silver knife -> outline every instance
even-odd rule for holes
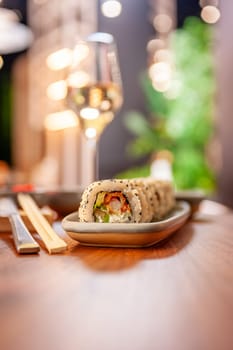
[[[34,239],[30,233],[22,220],[16,205],[15,204],[13,199],[6,197],[2,197],[0,200],[0,217],[8,217],[12,228],[12,232],[16,249],[18,253],[22,254],[27,253],[35,253],[39,252],[40,248],[38,244]]]

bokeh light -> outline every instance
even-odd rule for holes
[[[0,58],[0,70],[2,68],[4,64],[4,61],[1,55]]]
[[[94,108],[87,107],[82,109],[81,108],[80,115],[83,119],[92,120],[96,119],[98,118],[100,113],[98,109]]]
[[[62,130],[64,129],[78,126],[78,119],[75,113],[71,110],[65,110],[59,112],[48,114],[45,119],[44,124],[45,128],[48,130],[54,130],[54,131],[58,130]]]
[[[89,139],[95,139],[97,134],[97,132],[95,128],[87,128],[85,131],[85,136]]]
[[[77,65],[82,61],[87,58],[90,52],[90,50],[87,44],[83,42],[79,42],[75,47],[73,52],[72,63],[73,66]]]
[[[68,81],[68,85],[72,87],[79,88],[84,86],[88,84],[90,80],[90,78],[89,74],[84,71],[80,70],[80,71],[75,72],[69,75]]]
[[[72,50],[67,48],[63,48],[52,53],[47,57],[46,62],[48,67],[52,70],[58,70],[63,69],[67,67],[71,64],[72,60]]]
[[[61,80],[50,84],[47,88],[47,95],[51,100],[55,100],[55,101],[64,99],[66,97],[67,93],[67,85],[65,80]]]
[[[162,39],[156,38],[158,39],[152,39],[148,42],[147,47],[147,51],[150,52],[155,52],[157,50],[161,49],[165,47],[165,43]]]
[[[160,14],[156,15],[153,21],[154,29],[160,33],[165,33],[169,32],[172,28],[172,23],[173,25],[172,19],[169,15],[165,14]]]
[[[120,2],[116,0],[108,0],[104,2],[103,1],[101,8],[101,10],[104,16],[111,18],[117,17],[121,14],[122,8],[122,6]]]
[[[210,24],[214,24],[215,23],[219,20],[220,16],[220,12],[218,8],[214,6],[206,6],[202,9],[201,14],[201,18],[206,22]]]

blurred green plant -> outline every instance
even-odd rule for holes
[[[213,43],[213,33],[211,27],[204,23],[199,18],[191,17],[186,19],[183,27],[176,30],[171,39],[171,48],[174,56],[175,66],[175,73],[170,90],[172,94],[159,92],[154,89],[148,76],[144,74],[142,84],[148,107],[148,115],[146,116],[137,111],[132,111],[126,114],[124,119],[126,127],[136,136],[129,144],[127,148],[130,155],[137,158],[148,156],[165,149],[171,151],[174,157],[173,170],[175,184],[178,189],[200,188],[210,192],[215,189],[215,174],[208,161],[206,154],[207,147],[214,134],[214,97],[216,88],[212,47]],[[118,175],[120,177],[148,176],[150,171],[149,162],[141,167],[132,168]]]

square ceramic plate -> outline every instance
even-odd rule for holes
[[[191,212],[189,203],[182,201],[177,201],[176,205],[172,212],[163,219],[164,220],[148,223],[87,223],[79,222],[78,212],[71,213],[62,220],[62,227],[70,237],[77,241],[82,245],[94,246],[117,247],[147,247],[155,244],[168,237],[185,223]]]
[[[199,210],[199,206],[203,200],[207,199],[207,197],[205,193],[203,191],[199,190],[184,190],[182,191],[177,191],[175,194],[176,200],[183,200],[189,203],[191,207],[191,210],[192,214]]]

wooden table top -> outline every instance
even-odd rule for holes
[[[38,255],[18,256],[15,251],[10,233],[0,233],[0,350],[48,350],[153,350],[193,350],[233,350],[233,215],[231,211],[213,202],[204,201],[198,213],[167,241],[157,246],[143,249],[82,247],[65,235],[69,248],[64,254],[49,255],[43,247]]]

